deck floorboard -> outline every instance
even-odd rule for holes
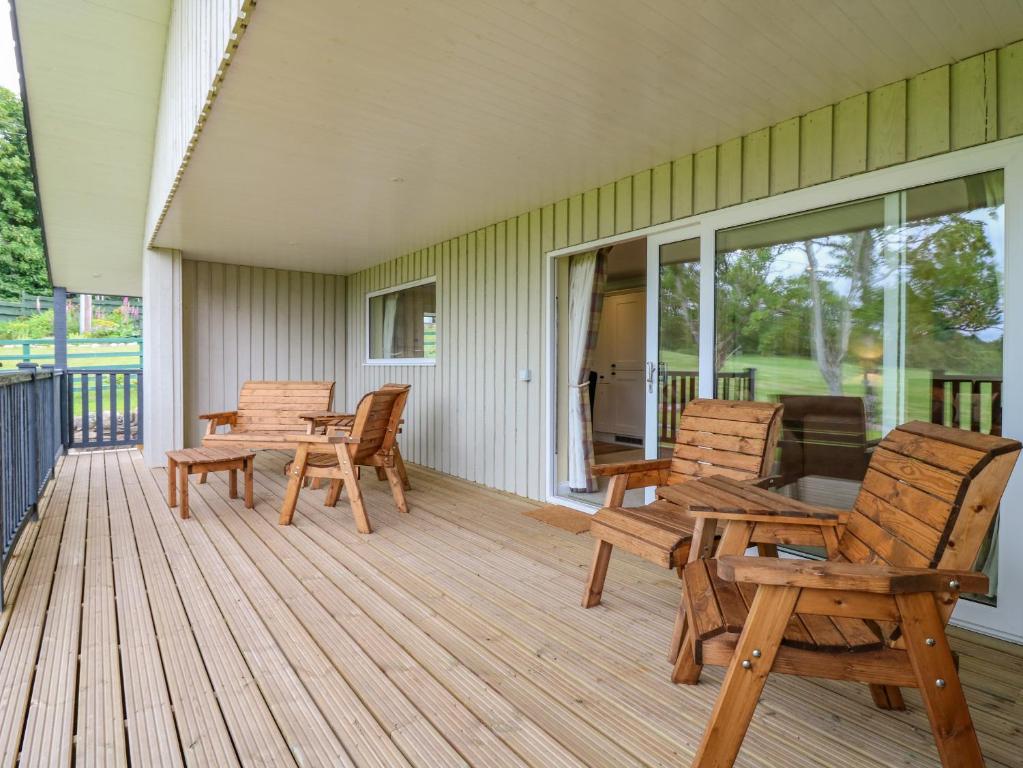
[[[283,765],[552,767],[686,765],[694,752],[721,682],[721,670],[707,669],[699,687],[672,686],[663,656],[679,591],[675,574],[616,552],[602,606],[587,611],[577,606],[592,547],[588,535],[573,536],[521,515],[533,503],[410,465],[409,515],[395,511],[387,485],[367,476],[362,484],[374,534],[357,534],[345,499],[334,509],[323,507],[324,490],[302,492],[292,527],[275,524],[285,484],[283,454],[264,452],[257,458],[254,511],[229,498],[226,476],[212,473],[204,486],[192,479],[190,520],[165,507],[165,471],[148,469],[134,449],[66,456],[8,575],[15,599],[0,616],[0,765]],[[771,679],[736,765],[793,768],[939,765],[925,715],[916,692],[907,691],[908,712],[877,711],[865,686],[786,677]],[[953,628],[966,693],[989,766],[1013,766],[1023,737],[1023,648]]]

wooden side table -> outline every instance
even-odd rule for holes
[[[204,483],[206,473],[227,470],[229,474],[229,498],[237,498],[237,471],[242,470],[244,474],[245,494],[245,507],[250,508],[254,507],[253,494],[253,471],[255,454],[251,451],[245,450],[214,448],[194,448],[167,452],[168,464],[168,503],[171,508],[178,506],[178,497],[180,493],[180,517],[186,520],[189,516],[188,492],[189,488],[188,478],[189,474],[202,474]]]

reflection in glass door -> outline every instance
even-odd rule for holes
[[[657,269],[657,343],[656,416],[658,455],[670,457],[675,438],[679,417],[686,403],[698,396],[700,324],[699,320],[700,296],[700,238],[689,239],[666,243],[659,246]]]

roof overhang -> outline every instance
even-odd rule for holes
[[[135,295],[141,292],[142,255],[145,245],[145,220],[167,29],[172,0],[135,0],[129,4],[113,0],[18,0],[15,7],[21,59],[31,121],[32,141],[46,233],[48,259],[53,283],[76,292]]]
[[[843,3],[707,3],[703,0],[481,3],[471,0],[438,3],[339,3],[334,0],[295,0],[258,5],[154,242],[208,260],[346,274],[880,86],[1023,38],[1023,10],[1016,4],[917,3],[910,0]]]

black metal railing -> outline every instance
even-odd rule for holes
[[[0,373],[0,610],[4,602],[2,578],[10,555],[27,522],[36,513],[39,500],[53,473],[55,465],[65,446],[62,431],[61,409],[65,391],[65,375],[58,371],[36,370],[34,365],[23,370]]]
[[[142,369],[69,369],[66,373],[68,380],[68,406],[65,412],[67,420],[66,427],[71,448],[95,448],[134,445],[142,442]]]
[[[659,442],[674,442],[678,426],[678,420],[686,403],[698,397],[698,371],[661,370],[661,391],[659,420]],[[755,368],[747,368],[741,371],[731,372],[717,372],[716,377],[716,397],[728,400],[755,400]]]

